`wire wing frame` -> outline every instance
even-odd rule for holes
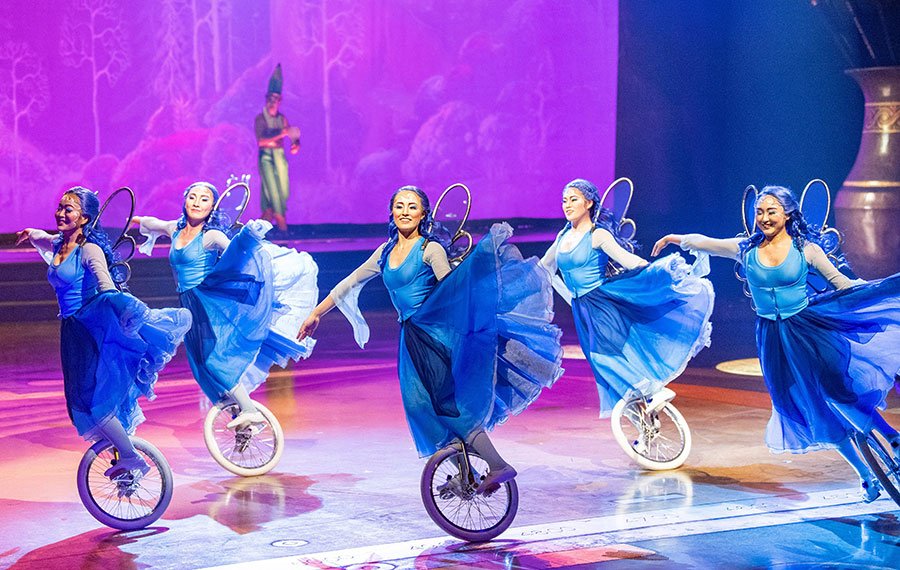
[[[465,184],[459,183],[455,183],[448,187],[440,196],[432,212],[432,217],[437,221],[441,206],[446,198],[454,189],[461,188],[465,193],[465,211],[456,229],[452,232],[450,241],[451,246],[460,240],[466,240],[466,246],[462,251],[447,260],[453,265],[460,263],[471,251],[474,243],[471,234],[464,230],[463,228],[468,218],[471,208],[471,192]]]

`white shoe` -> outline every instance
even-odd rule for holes
[[[261,412],[256,411],[254,412],[242,412],[225,426],[229,429],[236,429],[240,427],[243,427],[249,424],[264,423],[267,421]]]
[[[864,480],[861,481],[861,486],[862,500],[866,503],[870,503],[876,500],[880,495],[880,485],[876,478],[868,481]]]
[[[109,468],[104,472],[104,476],[112,479],[127,472],[139,471],[141,476],[146,475],[150,470],[150,466],[138,455],[133,457],[121,458],[117,460],[115,464]]]
[[[477,490],[477,494],[489,494],[497,490],[501,484],[510,480],[517,476],[517,471],[510,465],[508,464],[497,470],[490,470],[479,485]]]

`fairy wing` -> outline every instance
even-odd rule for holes
[[[632,253],[634,253],[634,247],[631,241],[634,237],[636,232],[636,225],[633,220],[627,217],[628,210],[634,193],[633,183],[628,177],[621,177],[611,183],[603,193],[601,197],[599,206],[611,211],[613,215],[612,224],[617,231],[617,235],[623,240],[623,246]],[[609,259],[605,272],[608,277],[621,273],[625,269]]]
[[[742,219],[744,230],[744,236],[748,237],[755,231],[755,205],[759,193],[757,189],[754,185],[750,185],[745,188],[742,199]]]
[[[742,220],[744,231],[737,237],[749,237],[753,232],[755,228],[755,206],[758,196],[758,190],[754,185],[750,185],[745,188],[742,196],[741,209]],[[751,299],[751,306],[755,310],[747,281],[745,269],[741,262],[735,262],[735,275],[743,284],[743,290],[745,295]]]
[[[621,177],[613,182],[604,192],[601,197],[600,206],[613,212],[613,224],[618,230],[621,237],[627,240],[633,239],[636,231],[636,225],[627,215],[634,192],[633,182],[628,177]]]
[[[824,231],[827,226],[827,222],[830,211],[830,193],[827,184],[820,179],[814,179],[808,183],[800,197],[800,210],[807,224]]]
[[[226,184],[227,188],[220,196],[216,204],[215,208],[224,214],[231,225],[231,228],[236,230],[242,226],[241,218],[249,203],[250,195],[249,182],[250,178],[250,174],[244,174],[239,178],[232,174],[228,179]]]
[[[463,183],[456,183],[447,188],[440,196],[433,210],[432,215],[435,221],[439,222],[448,230],[451,243],[452,258],[449,260],[451,264],[455,265],[462,261],[471,250],[473,243],[472,236],[463,229],[471,209],[471,192]]]
[[[849,267],[840,255],[841,235],[835,228],[827,226],[830,213],[830,191],[826,183],[820,179],[814,179],[808,183],[800,197],[800,210],[807,224],[812,228],[821,232],[824,239],[820,245],[831,262],[840,270],[844,272],[850,272]],[[808,278],[808,284],[811,293],[821,293],[828,289],[828,283],[817,274],[811,273]]]
[[[118,289],[124,289],[132,271],[128,263],[134,255],[136,247],[135,240],[127,231],[134,213],[135,199],[133,191],[127,187],[121,187],[112,193],[102,205],[96,218],[91,222],[92,228],[103,227],[107,232],[116,261],[109,268],[110,274]]]

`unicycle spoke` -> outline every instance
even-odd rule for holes
[[[102,440],[90,448],[82,459],[78,472],[78,490],[85,507],[97,520],[111,527],[121,529],[133,529],[142,528],[158,519],[166,509],[171,499],[173,483],[170,469],[162,454],[148,442],[133,437],[132,441],[139,455],[151,469],[145,475],[138,471],[113,473],[112,479],[104,475],[116,459],[112,445]]]
[[[470,451],[467,456],[456,448],[444,448],[430,459],[423,473],[421,491],[426,510],[434,522],[451,535],[465,540],[476,541],[490,540],[508,527],[515,515],[518,504],[518,493],[514,480],[504,482],[494,491],[488,494],[477,494],[478,484],[482,481],[482,475],[488,472],[487,462]],[[461,471],[465,471],[468,464],[467,477]]]
[[[681,466],[690,450],[690,434],[687,424],[676,409],[668,402],[657,409],[650,409],[643,397],[637,397],[627,400],[621,400],[614,408],[611,419],[613,432],[616,440],[627,454],[643,466],[650,469],[669,469]]]
[[[240,413],[240,409],[234,404],[220,405],[210,410],[204,425],[204,436],[207,447],[213,457],[221,466],[238,475],[249,476],[263,474],[275,466],[280,458],[284,447],[283,434],[277,421],[270,411],[257,402],[253,402],[267,421],[230,429],[226,425]]]

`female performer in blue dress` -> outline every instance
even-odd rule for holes
[[[395,192],[390,201],[389,240],[374,251],[370,258],[334,288],[303,324],[297,337],[306,338],[315,333],[321,317],[337,305],[353,324],[355,339],[362,348],[368,339],[368,329],[356,305],[360,288],[380,273],[400,318],[401,328],[398,372],[406,417],[419,454],[424,458],[456,440],[464,440],[488,463],[489,472],[479,488],[480,492],[513,478],[517,472],[500,457],[485,432],[523,410],[561,375],[560,331],[550,323],[553,314],[547,309],[551,293],[549,280],[534,258],[525,261],[515,247],[505,243],[512,231],[507,224],[496,224],[463,262],[451,271],[446,240],[441,239],[442,228],[433,220],[427,195],[416,186],[404,186]]]
[[[766,432],[766,443],[773,453],[800,453],[829,448],[836,449],[860,476],[864,500],[871,501],[878,497],[880,486],[848,437],[855,430],[866,432],[876,428],[891,444],[897,454],[900,437],[879,415],[900,364],[900,275],[856,286],[830,262],[820,245],[823,239],[821,232],[807,224],[792,192],[780,186],[763,187],[755,203],[756,229],[749,238],[714,239],[698,234],[669,234],[654,244],[654,255],[671,243],[677,243],[684,249],[734,259],[743,265],[757,314],[756,336],[762,372],[774,405]],[[812,269],[840,291],[807,297],[807,276]]]
[[[149,238],[139,250],[149,255],[158,236],[171,238],[169,256],[181,302],[193,315],[193,324],[185,339],[189,363],[194,377],[213,404],[227,398],[235,401],[241,408],[240,414],[226,425],[230,430],[253,423],[261,423],[265,420],[248,395],[266,379],[272,364],[286,365],[288,359],[307,358],[315,342],[296,343],[293,333],[315,304],[318,293],[316,286],[317,267],[307,253],[279,247],[263,241],[263,236],[272,227],[268,222],[256,220],[249,222],[231,241],[226,234],[229,222],[215,206],[220,198],[216,188],[207,182],[197,182],[187,187],[182,215],[178,220],[164,221],[148,216],[137,216],[131,219],[140,226],[140,232]]]
[[[68,414],[79,434],[90,442],[106,438],[119,450],[119,461],[104,474],[112,478],[126,470],[146,474],[150,468],[138,454],[129,437],[144,418],[137,400],[141,395],[152,400],[157,374],[172,357],[191,324],[190,313],[183,309],[152,310],[130,294],[118,290],[109,269],[115,260],[107,234],[99,225],[90,223],[99,215],[99,203],[96,193],[81,187],[74,187],[62,195],[56,213],[57,235],[30,228],[18,232],[17,245],[27,238],[48,264],[48,278],[57,295],[61,322],[61,357]]]
[[[572,309],[580,345],[592,368],[600,398],[600,418],[608,417],[619,400],[635,395],[667,399],[675,395],[664,386],[682,373],[689,359],[709,343],[714,295],[711,282],[693,274],[681,256],[673,255],[651,264],[622,247],[627,244],[613,224],[613,213],[600,205],[601,196],[596,186],[585,179],[576,179],[565,186],[562,204],[567,223],[542,259],[542,264],[553,274],[560,269],[566,289],[560,292],[572,296]],[[624,268],[626,272],[607,279],[606,270],[609,259]]]

